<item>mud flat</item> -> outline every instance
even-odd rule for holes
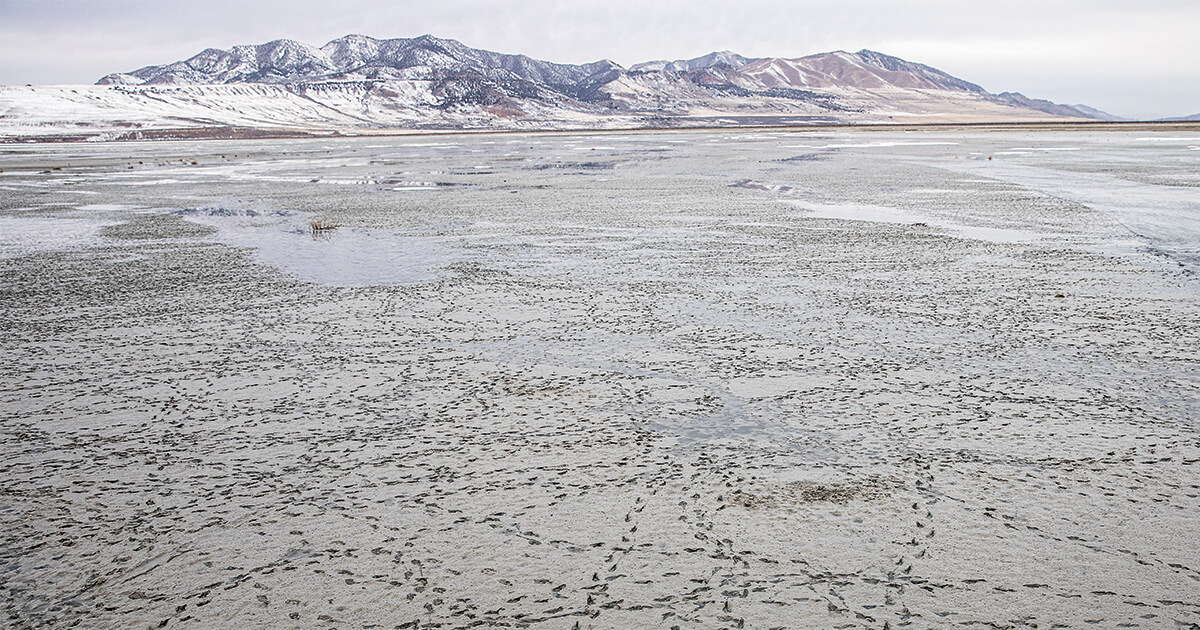
[[[1200,428],[1199,135],[1157,131],[940,130],[917,132],[705,132],[28,145],[0,147],[0,605],[6,627],[723,628],[1191,627],[1200,622]],[[321,217],[342,227],[314,235],[306,226]]]

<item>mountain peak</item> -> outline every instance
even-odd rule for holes
[[[731,51],[725,50],[723,51],[715,51],[702,56],[690,59],[669,61],[665,60],[659,60],[634,64],[630,69],[634,71],[657,71],[678,72],[711,67],[719,65],[726,65],[732,67],[741,67],[752,60]]]

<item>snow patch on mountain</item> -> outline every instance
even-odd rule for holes
[[[841,51],[812,55],[795,59],[769,58],[755,60],[740,68],[741,72],[769,86],[801,88],[827,88],[836,87],[866,89],[900,88],[905,89],[933,89],[981,93],[986,92],[979,86],[962,80],[933,68],[869,50],[863,50],[856,53]]]
[[[636,72],[653,71],[679,72],[721,65],[737,68],[744,65],[752,60],[730,51],[716,51],[703,56],[691,59],[670,61],[660,60],[640,63],[632,65],[629,69]]]

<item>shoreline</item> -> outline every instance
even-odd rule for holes
[[[347,133],[343,130],[266,128],[221,126],[186,128],[162,128],[123,132],[121,136],[109,139],[98,139],[98,135],[67,134],[57,135],[21,135],[0,137],[0,145],[155,142],[308,139],[333,138],[341,139],[401,137],[499,135],[555,135],[653,132],[657,133],[680,132],[760,131],[806,133],[826,130],[883,132],[950,131],[1177,131],[1200,132],[1200,121],[996,121],[989,122],[867,123],[820,123],[805,125],[712,125],[657,127],[648,126],[601,128],[591,127],[567,129],[397,129],[373,128],[357,133]]]

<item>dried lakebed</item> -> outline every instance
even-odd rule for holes
[[[28,146],[0,147],[0,455],[0,612],[7,627],[347,627],[718,628],[1192,627],[1200,622],[1199,270],[1200,133],[1016,131],[584,134]],[[343,226],[313,238],[307,222],[323,216]]]

